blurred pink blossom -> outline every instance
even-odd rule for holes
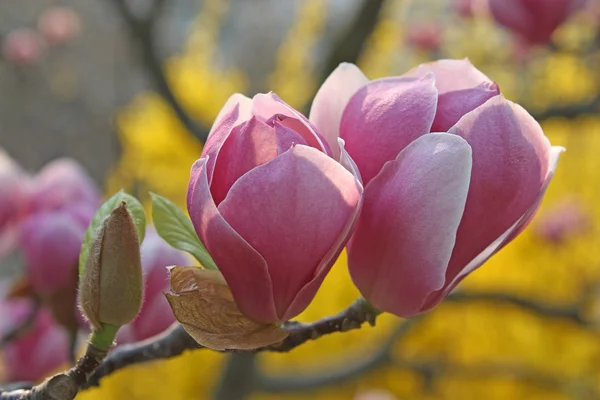
[[[588,0],[489,0],[489,10],[494,19],[501,25],[508,29],[526,43],[533,45],[540,45],[547,44],[555,30],[568,19],[575,12],[583,8]]]
[[[569,199],[554,206],[543,214],[538,217],[535,226],[535,233],[541,238],[549,242],[557,244],[562,242],[570,237],[582,234],[590,230],[592,222],[591,216],[585,210],[581,203],[573,199]]]
[[[19,28],[10,32],[3,41],[2,46],[2,54],[5,59],[17,65],[29,65],[37,63],[43,57],[45,50],[42,38],[37,32],[28,28]]]
[[[69,350],[69,338],[67,332],[54,323],[49,311],[40,308],[32,325],[26,332],[6,344],[2,350],[3,359],[8,367],[6,371],[8,381],[39,381],[68,362]],[[0,303],[0,334],[5,334],[13,328],[22,324],[32,310],[33,304],[28,300],[20,299]]]
[[[118,344],[140,341],[162,332],[175,322],[175,318],[163,293],[169,289],[167,266],[176,265],[189,265],[189,256],[171,247],[156,233],[155,229],[149,228],[146,233],[144,241],[141,247],[142,267],[144,272],[145,286],[145,298],[141,312],[133,322],[122,327],[118,332],[117,339]]]
[[[54,45],[63,45],[78,35],[81,29],[81,23],[79,15],[74,11],[67,7],[51,7],[41,14],[38,20],[38,30],[44,37],[49,44]]]
[[[409,26],[406,38],[406,42],[411,46],[427,51],[438,51],[442,43],[442,30],[439,24],[435,21],[420,21],[422,22],[414,23],[410,26]]]

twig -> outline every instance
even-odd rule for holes
[[[214,399],[217,400],[231,400],[229,399],[243,400],[247,398],[254,389],[256,382],[256,353],[246,352],[241,353],[235,353],[231,354],[225,368],[215,392]]]
[[[600,111],[600,96],[596,96],[595,98],[588,102],[567,105],[560,107],[553,107],[537,112],[532,112],[532,115],[536,120],[541,121],[551,118],[556,117],[571,119],[584,115],[597,115]]]
[[[90,375],[102,362],[107,353],[107,350],[102,350],[90,344],[89,343],[85,354],[74,367],[67,371],[53,376],[47,379],[42,383],[29,389],[19,389],[11,391],[0,390],[0,400],[73,400],[84,385]]]
[[[89,379],[86,387],[98,386],[101,378],[130,365],[154,360],[171,358],[179,355],[187,350],[202,348],[188,334],[181,325],[176,323],[163,333],[145,341],[120,347],[108,355],[102,365],[96,369]],[[310,340],[314,340],[324,335],[336,332],[342,332],[358,328],[367,321],[373,326],[377,312],[363,299],[359,299],[339,314],[311,323],[306,324],[297,322],[290,322],[283,324],[283,329],[290,331],[289,335],[281,344],[265,347],[254,351],[257,352],[266,351],[287,352],[300,345]]]
[[[583,317],[579,307],[559,308],[540,303],[529,299],[521,298],[502,293],[468,292],[461,291],[452,293],[447,299],[448,301],[459,302],[468,302],[481,301],[511,304],[530,311],[536,314],[552,318],[562,318],[567,319],[582,325],[589,325],[589,322]]]
[[[391,354],[391,350],[397,340],[409,333],[416,325],[419,320],[415,318],[398,324],[398,325],[384,342],[381,347],[368,356],[341,368],[330,371],[325,369],[317,374],[306,375],[272,376],[258,375],[256,386],[257,390],[273,393],[293,392],[307,390],[312,390],[349,381],[365,373],[387,365],[392,361]]]
[[[191,336],[190,337],[180,324],[175,323],[166,331],[158,335],[141,342],[136,343],[119,347],[113,351],[106,357],[104,361],[92,374],[89,378],[85,387],[91,387],[98,386],[101,378],[108,375],[129,365],[156,360],[171,358],[180,355],[186,350],[201,348]]]
[[[111,0],[129,29],[130,36],[139,46],[144,67],[152,80],[157,91],[165,100],[171,108],[185,128],[200,140],[204,142],[207,137],[208,131],[199,125],[187,112],[181,104],[173,92],[165,75],[162,66],[162,61],[156,52],[154,36],[155,24],[167,0],[155,0],[151,9],[145,18],[136,16],[127,4],[126,0]]]

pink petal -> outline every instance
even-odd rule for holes
[[[484,103],[490,98],[500,93],[498,86],[485,75],[475,68],[467,58],[462,60],[442,60],[426,64],[422,64],[408,74],[414,76],[423,76],[429,73],[433,73],[435,77],[435,84],[439,94],[436,115],[431,130],[433,132],[446,132],[464,115]]]
[[[321,150],[326,154],[331,155],[331,150],[326,140],[321,135],[310,121],[302,114],[290,106],[273,93],[271,92],[267,94],[257,94],[253,99],[253,114],[265,120],[270,119],[273,115],[280,114],[289,117],[289,120],[281,119],[283,124],[293,129],[302,135],[309,144],[314,147]]]
[[[489,8],[492,16],[498,23],[506,27],[528,42],[534,44],[545,44],[550,40],[553,33],[556,29],[570,17],[572,13],[583,7],[587,2],[587,0],[555,0],[550,2],[547,0],[489,0]]]
[[[465,140],[456,136],[443,133],[434,133],[422,136],[404,149],[395,160],[386,163],[382,170],[366,187],[363,209],[354,233],[348,245],[348,262],[352,279],[363,295],[377,308],[405,318],[418,314],[428,295],[442,287],[445,280],[445,274],[455,241],[456,231],[462,216],[469,185],[471,166],[471,149]]]
[[[237,233],[221,215],[211,197],[207,173],[209,160],[202,158],[193,164],[187,195],[187,207],[196,232],[228,283],[239,309],[247,316],[261,322],[270,323],[278,320],[274,302],[272,285],[265,259],[243,238]]]
[[[440,95],[438,99],[438,106],[435,118],[432,127],[432,131],[437,132],[446,132],[459,121],[462,116],[478,107],[484,103],[489,99],[499,94],[500,92],[496,83],[490,84],[482,84],[476,87],[448,93]]]
[[[360,199],[360,187],[353,176],[338,163],[318,150],[302,145],[297,145],[270,162],[247,173],[234,184],[227,197],[218,207],[224,219],[266,260],[273,285],[273,292],[278,320],[292,316],[287,311],[301,289],[315,278],[323,264],[330,264],[331,260],[325,259],[342,250],[338,239],[345,234],[347,223],[353,216]],[[296,305],[295,313],[306,307],[316,292],[316,286],[312,295],[304,294],[302,304]],[[252,285],[255,278],[246,284]]]
[[[164,298],[163,293],[169,289],[168,274],[167,267],[174,265],[188,265],[190,259],[186,254],[171,247],[159,236],[154,228],[148,227],[145,237],[140,249],[142,266],[144,272],[145,290],[145,302],[157,296]]]
[[[232,185],[243,175],[252,169],[269,161],[277,156],[277,142],[273,128],[253,117],[251,119],[233,128],[220,149],[216,163],[214,167],[213,178],[211,185],[211,191],[214,202],[218,205],[226,196]]]
[[[41,309],[38,313],[32,327],[16,339],[8,343],[3,349],[3,361],[10,367],[6,370],[9,381],[29,381],[34,382],[43,380],[47,375],[68,362],[69,349],[67,332],[52,321],[49,310]]]
[[[42,294],[54,292],[72,284],[75,279],[80,249],[86,227],[80,224],[67,212],[56,211],[32,214],[20,224],[20,247],[25,259],[30,281],[35,291]]]
[[[471,184],[463,218],[457,234],[456,246],[447,273],[447,281],[451,282],[471,260],[483,251],[514,224],[536,203],[543,188],[549,170],[550,144],[539,125],[522,107],[506,100],[501,96],[497,96],[463,117],[449,132],[464,137],[473,149],[473,168],[471,176]]]
[[[237,120],[234,124],[234,126],[248,119],[252,116],[252,100],[244,95],[239,93],[235,93],[230,96],[218,114],[214,121],[209,134],[209,138],[218,125],[218,124],[223,118],[227,116],[236,105],[238,105],[238,115]]]
[[[209,182],[212,181],[213,172],[216,161],[217,161],[219,152],[223,144],[231,132],[233,127],[237,125],[238,118],[240,114],[240,107],[238,103],[223,113],[225,109],[224,107],[221,111],[222,115],[213,125],[211,129],[211,133],[203,147],[201,157],[208,157],[207,165]]]
[[[49,163],[42,169],[36,177],[26,209],[28,213],[46,210],[55,210],[73,202],[82,202],[91,204],[95,207],[99,206],[101,197],[99,190],[96,184],[76,161],[68,158],[60,158]]]
[[[408,76],[424,76],[431,73],[435,76],[435,85],[440,96],[441,95],[451,92],[474,88],[483,84],[491,85],[495,83],[480,71],[466,58],[464,59],[444,59],[429,63],[422,64],[407,73]]]
[[[340,125],[343,112],[351,97],[363,86],[369,82],[367,78],[356,65],[349,63],[341,63],[329,76],[321,86],[314,98],[309,115],[309,119],[317,128],[328,143],[332,151],[332,155],[335,160],[339,159],[340,154],[336,140],[339,136]]]
[[[309,145],[305,138],[298,133],[294,130],[286,126],[279,121],[274,121],[273,126],[275,131],[275,135],[277,143],[277,154],[281,154],[285,152],[291,148],[295,144]],[[286,119],[290,119],[285,117],[284,117]]]
[[[340,156],[340,164],[353,174],[356,180],[357,187],[361,196],[359,202],[356,206],[352,215],[348,220],[344,229],[339,236],[337,241],[331,246],[330,250],[321,261],[317,269],[316,276],[300,290],[284,315],[282,320],[288,320],[301,313],[307,306],[311,302],[326,276],[337,259],[348,241],[356,225],[362,206],[363,198],[362,196],[364,191],[358,169],[344,148],[344,143],[342,139],[337,138]]]
[[[132,324],[134,337],[134,341],[139,341],[147,339],[164,331],[176,321],[175,317],[165,296],[161,293],[152,298],[146,299],[143,308],[138,317],[134,320]]]
[[[11,223],[16,220],[20,208],[20,204],[23,198],[21,180],[17,174],[4,174],[0,171],[0,232]]]
[[[549,170],[541,191],[536,201],[519,220],[483,251],[478,255],[466,266],[461,271],[452,281],[445,285],[443,289],[431,294],[424,307],[423,311],[429,310],[435,307],[469,274],[481,266],[492,256],[513,240],[520,233],[526,228],[533,218],[541,203],[548,187],[554,175],[558,162],[560,154],[564,151],[564,147],[554,146],[550,149],[549,166]]]
[[[345,141],[347,151],[359,167],[363,181],[367,184],[381,169],[386,162],[394,159],[407,145],[420,136],[429,133],[435,114],[437,102],[437,90],[435,89],[433,75],[430,74],[420,78],[411,77],[389,78],[372,81],[360,89],[351,99],[342,116],[340,135]]]

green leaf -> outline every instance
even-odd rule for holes
[[[152,213],[154,224],[159,235],[169,244],[173,247],[191,254],[207,269],[217,269],[217,267],[204,245],[200,241],[190,220],[186,214],[174,203],[167,199],[157,194],[151,193],[152,199]]]
[[[108,215],[123,201],[127,202],[127,207],[135,224],[140,243],[141,244],[144,238],[146,226],[146,216],[142,205],[137,199],[121,190],[103,203],[96,213],[86,231],[80,252],[79,261],[79,271],[80,277],[83,272],[89,254],[90,248],[96,238],[99,229]]]

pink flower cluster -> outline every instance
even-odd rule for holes
[[[75,313],[74,303],[75,287],[77,283],[79,252],[85,232],[100,203],[101,197],[97,187],[81,166],[71,159],[59,159],[49,163],[36,176],[30,176],[24,172],[7,156],[0,152],[0,261],[12,252],[21,253],[29,286],[36,296],[42,298],[44,307],[38,312],[31,327],[26,332],[5,345],[2,350],[3,361],[11,366],[5,379],[34,381],[42,378],[67,362],[69,353],[69,338],[66,330],[58,325],[55,318],[56,305],[50,304],[61,294],[73,294],[73,299],[59,304],[59,313]],[[187,256],[171,247],[159,237],[154,229],[149,228],[141,248],[142,265],[146,284],[146,295],[142,311],[135,321],[122,327],[117,338],[118,343],[127,343],[142,340],[161,332],[176,321],[162,292],[168,288],[166,265],[187,265]],[[0,304],[0,337],[12,329],[19,326],[32,310],[31,299],[1,299]]]
[[[308,306],[341,250],[347,245],[350,274],[362,295],[377,308],[407,318],[433,309],[463,279],[514,238],[528,225],[539,205],[563,148],[551,146],[537,122],[520,106],[504,98],[496,84],[466,60],[444,60],[420,66],[402,76],[369,81],[354,64],[341,64],[326,80],[314,99],[308,119],[272,93],[257,95],[251,99],[237,93],[228,100],[212,128],[200,159],[193,166],[188,188],[188,210],[197,233],[223,275],[241,312],[262,323],[280,322],[296,316]]]

